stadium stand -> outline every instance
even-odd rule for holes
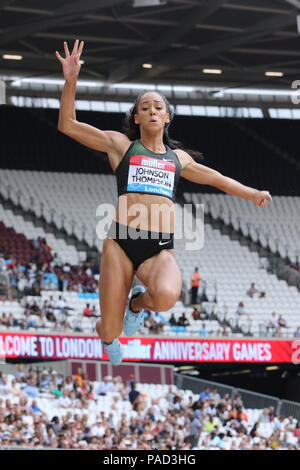
[[[298,231],[300,219],[300,198],[295,196],[274,196],[272,203],[266,212],[259,211],[253,204],[241,199],[222,194],[215,194],[185,193],[185,198],[190,202],[197,204],[203,203],[208,206],[210,212],[214,218],[220,217],[227,225],[231,223],[236,231],[240,229],[245,236],[250,236],[254,242],[259,241],[263,247],[268,247],[274,253],[278,252],[282,258],[288,256],[293,263],[299,262],[300,244]]]
[[[27,240],[36,239],[39,237],[46,238],[49,244],[62,260],[71,264],[77,264],[85,259],[85,253],[77,251],[72,245],[67,245],[64,239],[57,239],[54,234],[46,233],[43,227],[37,227],[30,221],[25,220],[21,214],[15,215],[12,210],[6,209],[0,204],[0,220],[5,222],[6,229],[10,228],[12,233],[16,236],[15,234],[21,234],[18,236],[26,236]],[[2,222],[2,230],[4,230],[4,225]],[[5,234],[1,231],[3,235]]]
[[[189,390],[179,389],[175,386],[136,383],[132,380],[124,381],[119,377],[104,377],[101,382],[91,382],[84,373],[66,377],[54,370],[49,371],[45,368],[38,374],[31,369],[26,372],[18,365],[15,374],[0,374],[0,446],[4,448],[90,449],[99,450],[103,449],[184,450],[300,450],[300,422],[292,416],[286,417],[282,415],[277,416],[273,406],[262,409],[246,409],[239,394],[232,399],[228,393],[221,396],[216,387],[205,387],[196,394]]]

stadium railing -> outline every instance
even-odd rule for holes
[[[281,415],[285,417],[293,416],[295,418],[299,420],[300,418],[300,403],[286,400],[282,400],[276,397],[234,387],[218,383],[181,374],[174,373],[174,383],[178,388],[191,391],[196,394],[201,393],[205,387],[217,387],[218,392],[222,398],[225,394],[229,394],[232,400],[238,395],[241,396],[242,401],[245,408],[254,409],[261,409],[273,406],[277,416]]]

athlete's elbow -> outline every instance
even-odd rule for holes
[[[58,122],[57,129],[59,131],[62,133],[66,133],[67,128],[65,124],[61,122]]]
[[[59,131],[64,134],[69,135],[71,134],[72,130],[72,122],[69,120],[65,120],[67,121],[59,121],[57,127],[58,131]]]

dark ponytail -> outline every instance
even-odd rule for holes
[[[159,92],[155,90],[155,93],[157,93],[161,96],[165,103],[168,112],[170,116],[170,122],[165,125],[163,136],[163,140],[164,144],[168,146],[172,149],[181,149],[186,151],[190,156],[196,160],[201,160],[204,158],[202,153],[198,151],[193,150],[184,148],[184,144],[178,141],[172,139],[169,135],[169,127],[174,117],[174,110],[173,106],[169,103],[165,96]],[[139,125],[135,124],[134,115],[137,114],[137,108],[140,100],[145,93],[144,92],[138,96],[133,106],[129,110],[126,115],[123,121],[122,131],[129,139],[133,141],[140,138],[140,129]]]

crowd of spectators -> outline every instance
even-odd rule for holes
[[[16,299],[20,300],[24,296],[39,296],[42,290],[50,290],[84,292],[88,292],[93,293],[97,292],[98,286],[97,277],[99,273],[98,266],[88,260],[79,266],[73,266],[68,263],[64,263],[56,253],[51,253],[51,247],[48,246],[45,239],[38,237],[38,240],[32,240],[32,254],[30,262],[26,264],[19,263],[16,258],[12,257],[6,249],[0,247],[0,300],[12,300]]]
[[[70,314],[69,311],[74,309],[70,308],[62,296],[61,296],[56,300],[54,300],[52,295],[49,300],[45,300],[41,304],[35,300],[28,302],[25,297],[21,300],[20,304],[23,309],[22,316],[17,318],[16,319],[12,311],[8,314],[4,313],[0,316],[0,326],[4,326],[7,328],[17,328],[23,330],[30,328],[48,328],[53,324],[53,329],[65,331],[72,328],[72,327],[67,318]]]
[[[274,337],[281,338],[285,335],[286,336],[291,335],[295,338],[300,338],[300,327],[297,327],[295,331],[290,331],[287,322],[281,313],[279,314],[275,312],[272,312],[271,316],[265,327],[266,329],[265,336],[270,337]],[[247,311],[244,302],[240,301],[235,312],[238,317],[244,315],[250,318],[250,314]]]
[[[275,312],[272,312],[271,317],[267,324],[266,329],[266,336],[269,337],[275,337],[280,338],[284,336],[284,332],[286,332],[286,335],[290,333],[288,330],[288,325],[286,321],[282,315]],[[295,338],[300,337],[300,327],[296,327],[298,328],[292,333]]]
[[[46,301],[41,305],[39,299],[43,290],[54,290],[62,293],[68,291],[94,293],[98,293],[98,285],[99,269],[94,263],[87,261],[78,266],[72,266],[68,263],[64,263],[56,252],[54,254],[44,238],[39,237],[35,240],[31,240],[31,259],[27,264],[19,262],[6,248],[0,248],[0,301],[13,301],[17,300],[24,309],[22,318],[16,318],[13,312],[6,313],[0,312],[0,326],[23,329],[34,328],[47,328],[47,321],[52,323],[54,329],[61,329],[65,331],[72,328],[67,318],[72,310],[66,303],[62,294],[55,302],[51,296],[50,301]],[[37,301],[29,303],[25,300],[27,296],[37,296]],[[83,316],[95,316],[96,312],[91,310],[91,315],[88,315],[89,311],[85,309]]]
[[[206,388],[197,396],[172,386],[165,392],[151,397],[143,391],[143,384],[136,384],[132,378],[125,382],[119,377],[105,377],[96,387],[80,369],[75,375],[64,378],[63,374],[47,370],[37,372],[31,369],[25,372],[22,366],[18,364],[16,372],[9,382],[6,375],[0,373],[0,446],[36,447],[71,449],[104,449],[175,450],[180,449],[251,450],[300,449],[300,422],[290,417],[277,416],[273,407],[262,410],[256,422],[250,422],[249,411],[245,409],[240,394],[231,399],[229,393],[221,397],[217,388]],[[106,396],[111,397],[112,405],[103,411],[97,411],[97,400]],[[49,407],[45,411],[40,398],[46,399],[51,405],[52,413],[49,417]],[[271,434],[266,436],[260,426],[267,423],[271,426]],[[132,411],[128,413],[122,412],[124,401]]]
[[[182,312],[182,315],[176,321],[176,319],[173,312],[169,320],[169,324],[172,326],[184,326],[182,327],[190,326],[190,323],[186,316],[185,312]]]

